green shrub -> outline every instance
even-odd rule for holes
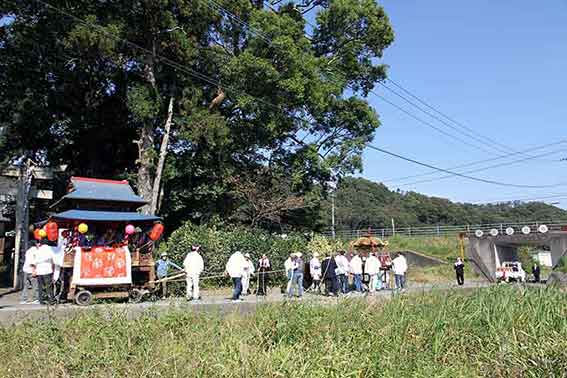
[[[268,256],[272,265],[272,270],[283,270],[284,262],[290,253],[299,252],[305,253],[307,249],[308,238],[301,234],[290,234],[283,237],[278,235],[272,235],[265,231],[243,227],[223,226],[222,228],[217,226],[197,225],[188,222],[173,232],[165,244],[161,246],[160,251],[167,251],[173,261],[181,264],[192,245],[197,244],[201,246],[201,252],[205,265],[205,276],[223,274],[225,266],[231,254],[238,250],[250,253],[254,263],[264,254]],[[229,281],[221,279],[212,282],[221,283],[227,283]]]

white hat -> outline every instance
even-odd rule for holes
[[[301,258],[302,257],[302,253],[298,252],[295,254],[298,258]]]
[[[248,258],[252,257],[251,256],[249,253],[245,253],[245,255],[244,256]]]
[[[319,257],[319,253],[318,252],[314,252],[313,255],[315,257]]]
[[[167,252],[162,252],[160,256],[163,257],[168,256]]]

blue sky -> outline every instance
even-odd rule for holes
[[[390,65],[390,77],[421,98],[477,133],[519,150],[567,139],[567,110],[565,93],[567,88],[567,0],[549,0],[540,3],[524,0],[480,0],[474,1],[424,0],[384,0],[379,3],[385,8],[395,29],[396,41],[385,53],[384,62]],[[478,151],[425,126],[382,101],[371,96],[370,100],[380,115],[382,126],[377,132],[373,145],[444,168],[503,154],[489,146],[489,152]],[[543,189],[523,189],[502,187],[456,178],[405,186],[404,181],[385,183],[392,189],[410,190],[460,201],[474,202],[531,198],[567,193],[567,186]],[[567,181],[567,162],[559,162],[560,157],[567,157],[567,151],[531,161],[476,173],[470,175],[517,184],[544,185]],[[423,173],[429,170],[367,149],[364,155],[364,177],[376,181]],[[421,118],[460,137],[465,138],[407,104],[380,86],[377,91]],[[567,194],[565,199],[551,199],[547,202],[561,201],[561,207],[567,207]],[[556,146],[537,152],[542,153],[561,149]],[[505,160],[498,160],[490,164],[518,159],[518,156]]]

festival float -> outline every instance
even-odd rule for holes
[[[78,177],[72,177],[67,194],[51,207],[58,212],[51,216],[43,228],[36,231],[35,237],[40,239],[45,237],[55,245],[55,267],[56,297],[60,300],[74,301],[78,305],[90,305],[94,298],[128,298],[132,301],[137,302],[154,287],[155,273],[155,262],[153,256],[154,245],[162,237],[163,227],[159,217],[142,214],[136,211],[147,202],[135,194],[127,181],[106,180]]]
[[[369,253],[374,253],[379,260],[380,260],[381,266],[380,270],[388,272],[391,270],[392,264],[392,260],[390,254],[386,249],[390,242],[371,236],[369,229],[368,234],[349,243],[350,251],[357,251],[362,257],[368,257]],[[362,281],[367,284],[371,279],[365,274]],[[384,275],[384,279],[386,279]]]

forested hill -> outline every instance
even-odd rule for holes
[[[479,205],[464,203],[455,203],[443,198],[431,197],[414,192],[407,192],[391,191],[385,185],[360,178],[348,177],[341,180],[336,193],[336,220],[338,229],[359,229],[369,227],[390,227],[392,217],[396,220],[396,225],[400,227],[411,226],[445,224],[449,225],[508,222],[537,220],[546,221],[567,219],[567,211],[561,209],[554,206],[539,202],[524,203],[518,202]],[[324,210],[325,224],[330,225],[330,199],[324,203]]]

